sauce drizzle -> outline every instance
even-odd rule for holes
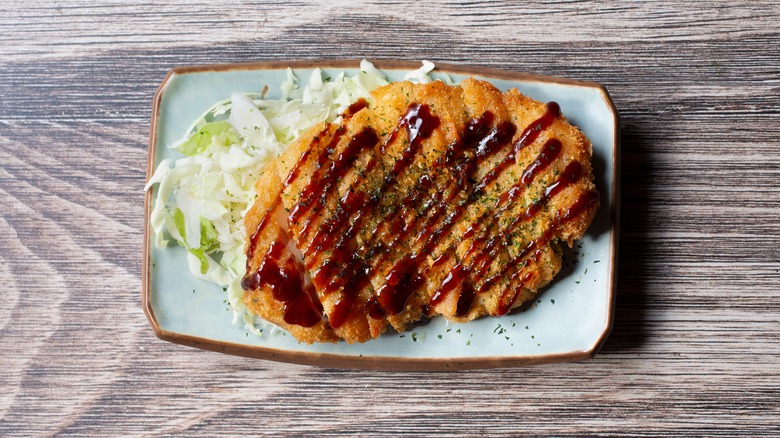
[[[431,199],[437,198],[438,202],[428,204],[426,210],[431,209],[430,214],[415,238],[415,243],[423,246],[412,258],[403,258],[391,267],[389,274],[413,280],[399,286],[386,282],[377,293],[392,298],[378,299],[379,303],[387,313],[394,314],[400,313],[405,307],[406,299],[425,282],[420,272],[420,266],[442,237],[448,233],[457,222],[468,206],[468,199],[462,200],[444,219],[442,224],[434,232],[434,228],[446,211],[448,205],[471,184],[468,178],[474,171],[481,160],[495,153],[511,140],[516,130],[515,126],[507,121],[493,128],[489,128],[494,118],[492,113],[486,112],[479,118],[468,121],[460,140],[450,144],[441,159],[440,164],[452,168],[454,183],[446,197],[441,197],[439,192],[433,192]],[[396,237],[390,246],[407,236],[411,227],[407,225]],[[374,266],[378,266],[389,257],[389,251],[385,251],[374,261]],[[407,198],[420,198],[416,188]],[[403,305],[397,304],[403,301]]]
[[[449,204],[453,202],[460,193],[474,185],[467,180],[482,160],[497,152],[512,139],[517,129],[511,122],[503,122],[490,130],[494,115],[487,111],[481,116],[468,122],[459,142],[451,143],[439,163],[452,169],[455,182],[454,187],[450,187],[449,194],[443,197],[436,190],[431,195],[430,201],[425,203],[425,211],[432,207],[432,212],[415,239],[416,244],[422,242],[422,248],[414,259],[417,263],[408,263],[405,258],[391,268],[390,273],[401,270],[406,276],[417,275],[424,258],[419,255],[430,253],[442,238],[450,232],[467,208],[469,203],[477,199],[488,185],[497,179],[504,170],[514,163],[518,153],[537,139],[540,133],[549,127],[560,115],[560,108],[556,102],[549,102],[546,107],[545,113],[525,129],[507,155],[481,179],[465,199],[461,200],[451,212],[444,219],[438,229],[434,230]],[[467,273],[461,267],[453,270],[434,295],[430,305],[438,304],[453,289],[460,284]],[[538,159],[539,163],[527,171],[527,180],[546,167],[559,154],[561,145],[557,140],[551,140],[545,146],[548,151]],[[466,314],[475,294],[473,288],[467,285],[459,299],[458,314]],[[422,199],[419,189],[412,190],[400,205],[409,205],[414,209],[418,199]],[[415,224],[416,218],[412,218],[411,222],[404,227],[389,246],[393,245],[405,237],[409,229]],[[374,261],[373,265],[378,268],[391,253],[385,249]],[[504,196],[504,202],[513,200],[519,193]],[[391,231],[401,219],[397,217],[391,223]],[[383,284],[382,290],[389,289],[398,290]],[[441,255],[435,263],[441,263],[444,259]],[[384,308],[386,312],[395,313],[392,309]],[[374,247],[368,253],[374,253]],[[408,296],[411,292],[404,292]]]
[[[368,106],[368,101],[364,98],[360,98],[350,105],[348,107],[342,114],[342,118],[346,120],[348,119],[360,111]]]
[[[314,171],[288,216],[288,223],[299,225],[299,241],[309,241],[303,249],[308,270],[314,267],[313,251],[321,252],[326,257],[312,276],[314,285],[325,295],[342,290],[329,317],[330,326],[337,329],[347,321],[360,291],[369,286],[371,276],[391,254],[390,248],[415,230],[412,246],[419,250],[396,261],[385,276],[385,281],[365,305],[372,319],[401,313],[416,290],[425,283],[420,267],[442,239],[449,234],[465,212],[503,172],[515,162],[520,151],[532,144],[561,115],[558,103],[549,102],[544,114],[525,129],[504,157],[477,182],[472,179],[480,163],[503,149],[514,137],[517,128],[509,121],[492,126],[494,116],[489,111],[468,122],[458,141],[450,144],[435,166],[448,169],[452,183],[443,192],[437,188],[429,174],[424,175],[395,208],[407,207],[405,211],[389,220],[380,221],[395,237],[389,245],[378,241],[369,248],[357,248],[356,238],[367,214],[378,207],[384,193],[412,163],[424,139],[429,138],[441,124],[428,105],[412,103],[379,148],[382,154],[395,142],[401,129],[406,129],[408,141],[375,190],[359,193],[353,186],[340,200],[332,215],[315,230],[311,226],[317,214],[306,214],[323,208],[329,196],[363,152],[376,146],[380,139],[374,129],[366,128],[354,135],[340,154],[335,151],[347,129],[344,122],[335,130],[327,146],[321,148],[314,162]],[[487,240],[483,237],[540,173],[560,155],[562,145],[557,139],[549,139],[535,160],[527,166],[517,183],[499,196],[494,209],[487,209],[466,231],[462,238],[472,238],[480,229],[483,234],[472,242],[465,256],[450,271],[434,294],[428,306],[437,305],[452,291],[460,287],[456,315],[465,317],[479,293],[484,292],[512,267],[519,267],[510,280],[515,280],[529,263],[528,257],[551,239],[556,230],[598,200],[597,192],[584,193],[564,214],[559,214],[542,236],[532,241],[495,275],[475,285],[469,279],[483,277],[506,238],[500,233]],[[280,267],[279,260],[284,244],[273,242],[256,272],[248,273],[241,281],[246,290],[268,285],[275,299],[284,302],[284,318],[287,323],[310,327],[322,319],[322,307],[311,284],[304,288],[302,267],[291,258]],[[581,176],[581,165],[574,160],[553,184],[547,187],[541,197],[513,220],[508,228],[512,229],[537,214],[550,199]],[[302,154],[284,182],[285,188],[298,178],[303,163],[308,161],[317,144],[330,128],[329,124]],[[524,283],[533,278],[526,272],[520,286],[504,291],[495,313],[504,315],[517,299]],[[262,231],[272,215],[268,210],[251,237],[247,253],[248,268]],[[362,98],[348,107],[343,116],[345,121],[368,105]],[[368,157],[364,172],[371,172],[378,163],[376,153]],[[438,265],[453,255],[451,251],[439,255],[433,265]],[[496,209],[500,210],[486,221],[478,220]],[[379,232],[378,227],[369,231],[372,237]]]
[[[313,281],[325,296],[341,289],[342,293],[329,317],[331,327],[338,328],[346,322],[351,311],[359,291],[369,285],[371,270],[356,250],[355,236],[362,226],[362,219],[365,213],[375,208],[381,200],[381,195],[390,185],[394,184],[403,170],[409,166],[416,155],[423,139],[430,137],[440,124],[439,118],[432,113],[428,105],[415,103],[410,106],[380,148],[383,152],[396,140],[399,130],[406,127],[408,140],[405,148],[388,173],[382,180],[380,187],[370,196],[364,193],[348,192],[342,200],[334,215],[325,221],[313,238],[311,244],[307,247],[320,251],[330,247],[335,239],[339,239],[330,251],[330,256],[314,274]],[[377,294],[376,302],[381,308],[386,305],[395,309],[401,299],[391,294],[385,288],[385,292]],[[404,287],[411,280],[405,275],[390,278],[395,286]],[[373,156],[370,161],[370,171],[377,161]],[[378,313],[377,305],[373,304],[373,315]],[[335,274],[335,267],[342,267],[342,271]]]
[[[243,277],[241,284],[245,290],[252,290],[265,286],[270,287],[273,298],[283,303],[284,321],[288,323],[305,327],[313,326],[322,320],[322,308],[312,286],[304,287],[304,281],[302,269],[291,257],[280,267],[278,263],[285,245],[275,240],[271,245],[268,251],[256,271],[248,273]]]
[[[528,264],[525,260],[535,248],[538,251],[540,247],[549,242],[558,228],[577,217],[589,207],[598,202],[599,198],[598,192],[592,190],[584,193],[567,209],[565,213],[558,215],[553,221],[550,227],[538,238],[532,241],[526,246],[524,250],[511,259],[502,269],[484,282],[480,289],[485,290],[503,277],[512,266],[516,266],[521,263]],[[510,279],[514,279],[518,275],[517,273]]]
[[[505,239],[503,233],[496,233],[480,248],[483,238],[474,239],[463,258],[451,269],[455,274],[452,281],[443,283],[436,291],[431,300],[432,307],[442,302],[447,295],[461,284],[470,287],[464,280],[468,277],[475,278],[482,278],[501,249],[500,243]],[[576,182],[580,179],[582,172],[581,164],[576,161],[571,161],[556,181],[546,188],[539,200],[529,206],[522,215],[517,215],[506,229],[510,231],[520,224],[533,218],[547,203],[550,199],[569,185]],[[526,168],[519,184],[527,185],[533,181],[534,176],[544,169],[539,163],[551,163],[560,151],[560,144],[557,140],[551,139],[546,143],[538,158]],[[509,196],[498,201],[504,203],[498,214],[494,216],[487,226],[483,228],[483,235],[490,228],[501,215],[506,212],[514,197],[518,196],[521,185],[515,185],[507,192]],[[533,248],[535,242],[532,242],[502,269],[502,273],[521,262]],[[478,294],[486,291],[501,278],[501,275],[494,275],[486,280],[475,290]],[[553,223],[545,234],[554,232],[560,224]],[[465,234],[473,235],[475,227],[473,223]],[[470,308],[470,304],[463,314],[457,313],[456,316],[465,316]],[[481,254],[476,254],[481,248]],[[471,261],[466,264],[467,259]],[[463,309],[465,305],[458,308]],[[529,178],[524,177],[529,174]]]
[[[253,290],[263,286],[270,287],[273,298],[282,302],[285,322],[310,328],[322,319],[323,309],[312,284],[305,285],[303,267],[291,256],[280,268],[279,264],[285,245],[278,241],[272,243],[256,271],[251,271],[251,263],[263,231],[272,218],[276,205],[267,210],[249,240],[246,265],[247,271],[241,282],[243,290]],[[322,168],[346,130],[343,122],[335,131],[327,147],[322,148],[316,159],[315,170],[312,180],[304,189],[302,193],[303,202],[297,204],[289,217],[296,221],[312,207],[311,197],[303,197],[304,194],[311,194],[319,187],[311,182],[328,177],[333,168]],[[284,181],[284,187],[288,187],[299,175],[302,165],[306,162],[320,140],[331,127],[328,123],[324,129],[313,138],[311,144],[302,154]],[[349,106],[342,115],[345,122],[356,113],[367,107],[367,101],[361,98]],[[318,202],[324,202],[323,198]]]
[[[322,149],[318,157],[316,170],[307,184],[301,192],[299,197],[299,201],[293,208],[288,217],[288,223],[297,223],[302,216],[311,209],[316,200],[320,207],[326,201],[320,197],[314,197],[315,192],[322,190],[323,180],[325,185],[329,187],[334,183],[333,179],[329,177],[335,168],[335,162],[331,159],[331,165],[325,168],[324,165],[330,155],[334,150],[343,135],[346,131],[346,127],[342,124],[335,131],[327,147]],[[306,232],[311,221],[307,221],[303,226],[300,232],[300,236],[305,236]]]

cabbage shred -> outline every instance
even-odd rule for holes
[[[251,333],[260,335],[265,323],[247,312],[240,283],[245,271],[244,239],[246,235],[243,218],[255,198],[254,184],[259,173],[266,162],[280,154],[306,130],[323,121],[333,122],[351,104],[360,98],[370,100],[370,91],[389,83],[384,76],[370,61],[362,60],[359,73],[348,77],[342,72],[334,78],[324,77],[320,69],[314,69],[307,85],[301,88],[292,69],[287,69],[287,77],[281,86],[282,98],[266,99],[259,93],[232,93],[230,99],[218,102],[193,123],[181,140],[169,146],[182,154],[182,158],[162,160],[144,190],[157,186],[150,222],[156,247],[163,248],[173,241],[186,250],[189,269],[192,275],[222,286],[227,292],[234,323],[242,321]],[[406,79],[422,83],[430,81],[433,64],[423,61],[423,67],[408,74]]]

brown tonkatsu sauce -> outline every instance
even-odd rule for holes
[[[505,237],[500,233],[495,233],[486,241],[484,235],[473,240],[471,245],[460,262],[456,264],[452,271],[432,298],[432,304],[436,304],[442,301],[446,296],[466,279],[472,279],[477,281],[484,278],[490,265],[504,247]],[[521,223],[531,220],[547,203],[554,196],[570,184],[577,182],[581,176],[581,166],[579,162],[574,161],[569,163],[564,171],[557,180],[547,187],[540,198],[526,209],[524,214],[515,216],[514,220],[506,228],[510,230],[516,227]],[[550,226],[539,239],[529,242],[522,251],[505,265],[501,273],[484,280],[476,289],[476,293],[483,293],[501,279],[506,270],[525,263],[525,259],[533,249],[546,244],[558,227],[577,216],[568,215],[553,221]],[[550,143],[561,145],[557,140],[550,140],[545,145],[539,157],[526,168],[520,183],[527,185],[531,183],[533,178],[526,180],[524,176],[534,174],[528,170],[534,169],[538,172],[540,162],[550,160],[550,158],[541,158],[555,148],[549,148]],[[475,294],[466,294],[473,297],[467,302],[457,307],[464,312],[456,315],[465,315],[470,308]],[[520,185],[514,185],[507,194],[518,189]],[[488,221],[488,225],[482,229],[487,231],[494,221]],[[509,205],[508,203],[500,206],[503,213]],[[474,290],[470,283],[463,286],[469,290]],[[505,202],[511,202],[511,194]]]
[[[524,270],[564,223],[572,220],[598,200],[595,190],[583,194],[565,212],[557,212],[549,226],[488,277],[489,268],[509,243],[505,233],[532,219],[558,193],[581,178],[583,166],[577,161],[570,161],[564,170],[522,214],[515,215],[509,225],[500,226],[497,219],[512,208],[538,176],[561,156],[562,143],[554,138],[548,139],[514,185],[501,192],[491,209],[486,209],[471,222],[460,239],[473,239],[463,257],[456,257],[455,247],[446,248],[438,255],[433,252],[453,231],[471,204],[480,199],[505,170],[515,164],[521,151],[529,146],[560,117],[560,107],[554,102],[514,140],[518,128],[509,121],[494,124],[495,115],[487,111],[467,122],[455,141],[450,143],[435,163],[436,174],[422,174],[394,207],[384,212],[377,226],[366,228],[371,215],[376,215],[384,194],[396,184],[403,172],[411,167],[424,141],[440,128],[440,120],[427,104],[412,103],[383,142],[375,130],[368,126],[351,136],[340,152],[336,152],[348,130],[346,120],[366,107],[368,103],[362,99],[345,110],[344,121],[331,134],[332,126],[328,125],[312,141],[284,180],[285,188],[297,180],[304,163],[313,162],[313,172],[287,217],[288,226],[296,233],[305,262],[304,266],[289,256],[280,267],[285,242],[273,242],[256,270],[247,274],[241,283],[245,290],[268,285],[274,297],[284,303],[284,321],[308,328],[322,320],[322,307],[313,287],[325,297],[340,292],[327,319],[331,327],[338,328],[347,321],[361,291],[365,290],[379,267],[392,258],[397,244],[408,246],[408,252],[393,260],[383,282],[370,296],[365,309],[369,316],[376,319],[404,312],[411,296],[424,285],[429,270],[455,258],[455,263],[435,290],[424,311],[428,313],[454,290],[460,289],[455,316],[467,316],[477,297],[503,278],[508,278],[509,286],[503,291],[495,316],[503,315],[511,309],[525,284],[533,279],[533,273]],[[364,154],[368,154],[358,180],[336,201],[339,183]],[[273,215],[273,208],[268,210],[251,236],[247,254],[248,271],[260,236]],[[398,139],[400,131],[406,129],[406,143],[390,166],[382,167],[382,157]],[[476,174],[480,164],[506,150],[505,154],[479,179]],[[330,198],[337,206],[314,228],[313,223]],[[383,173],[377,183],[360,185],[366,175],[376,169]],[[370,238],[359,246],[356,235],[365,230]],[[313,286],[304,287],[304,267],[311,275]],[[392,237],[388,243],[376,238],[382,230]],[[328,145],[319,144],[330,135]]]
[[[313,277],[315,285],[321,288],[323,295],[328,295],[341,288],[342,294],[329,316],[331,327],[338,328],[345,322],[352,309],[358,292],[368,285],[371,271],[354,247],[354,238],[362,224],[363,214],[374,209],[381,200],[381,194],[394,184],[403,170],[409,166],[424,139],[429,137],[439,125],[439,119],[431,113],[430,107],[426,105],[412,104],[381,147],[382,152],[396,139],[400,129],[407,128],[407,144],[401,155],[384,178],[378,191],[373,195],[349,192],[342,200],[334,216],[328,218],[315,236],[314,242],[323,241],[326,245],[338,237],[338,241],[332,249],[330,255]],[[366,167],[366,172],[372,170],[377,160],[373,155]],[[327,246],[321,245],[314,249],[321,251]],[[333,267],[341,267],[341,272],[334,272]],[[330,276],[330,281],[325,280]]]
[[[242,281],[242,287],[246,290],[256,289],[262,286],[266,286],[270,288],[274,299],[284,303],[284,321],[288,323],[308,327],[313,326],[322,319],[322,306],[312,286],[305,286],[303,269],[294,259],[288,258],[280,267],[279,262],[282,256],[284,244],[277,242],[273,242],[256,271],[246,274]]]

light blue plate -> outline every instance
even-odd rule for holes
[[[448,72],[456,82],[470,76],[488,80],[502,90],[515,87],[528,96],[541,101],[557,101],[569,121],[580,128],[592,140],[594,170],[602,204],[592,225],[577,247],[566,255],[570,262],[528,310],[498,318],[484,318],[465,324],[449,324],[442,318],[434,318],[429,324],[412,329],[403,334],[390,333],[363,344],[302,344],[280,329],[257,337],[247,332],[241,323],[234,324],[222,288],[195,278],[189,274],[184,249],[177,247],[155,249],[148,227],[151,194],[147,194],[144,263],[144,308],[156,335],[165,340],[212,350],[252,357],[326,366],[398,369],[440,369],[506,366],[527,363],[582,359],[594,355],[611,329],[615,287],[618,222],[618,157],[619,147],[617,114],[605,89],[598,84],[493,70],[437,65],[437,72]],[[279,97],[279,85],[286,79],[285,66],[292,66],[299,78],[307,78],[314,66],[321,67],[326,75],[335,76],[339,71],[355,74],[358,62],[329,61],[320,63],[243,64],[214,66],[182,67],[171,70],[159,89],[154,102],[149,157],[148,178],[161,160],[178,156],[178,152],[165,147],[183,136],[189,125],[215,102],[229,98],[232,91],[258,91],[268,84],[270,98]],[[392,81],[401,80],[406,72],[419,66],[411,63],[386,62],[378,64]]]

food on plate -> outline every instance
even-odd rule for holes
[[[226,99],[218,101],[193,122],[183,138],[167,146],[182,154],[173,153],[171,157],[161,160],[144,190],[152,191],[155,187],[149,223],[156,248],[165,248],[172,242],[185,249],[189,272],[192,276],[220,286],[227,295],[226,303],[233,316],[233,323],[243,322],[246,331],[258,336],[280,333],[275,326],[247,312],[243,300],[242,278],[245,273],[244,237],[245,233],[243,217],[255,198],[255,184],[260,170],[311,127],[321,122],[333,122],[351,103],[370,96],[370,91],[388,83],[383,74],[370,61],[362,60],[358,71],[348,75],[343,72],[329,74],[318,68],[312,69],[310,79],[301,84],[292,69],[287,69],[287,77],[280,85],[280,93],[275,94],[266,87],[262,92],[234,92]],[[423,62],[422,68],[408,73],[413,80],[428,81],[433,64]]]
[[[276,159],[266,163],[255,185],[257,197],[245,216],[247,271],[241,282],[247,310],[285,329],[302,342],[363,342],[377,337],[391,327],[400,332],[419,320],[439,315],[453,321],[464,322],[488,315],[501,317],[534,297],[561,269],[561,242],[571,245],[586,231],[600,202],[593,182],[590,142],[578,129],[567,122],[556,103],[537,102],[514,89],[503,93],[487,82],[468,79],[453,87],[440,81],[424,83],[399,82],[376,88],[367,99],[356,100],[336,122],[323,122],[307,130]]]

